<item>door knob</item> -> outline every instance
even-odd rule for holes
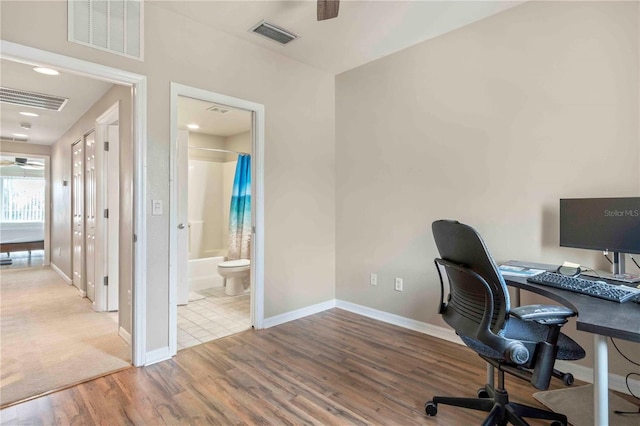
[[[183,229],[185,228],[185,224],[183,223],[181,223],[177,225],[178,229]]]

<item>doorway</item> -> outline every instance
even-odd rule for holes
[[[130,155],[128,156],[131,182],[126,185],[128,193],[123,195],[127,200],[129,208],[124,233],[128,235],[127,244],[131,244],[131,256],[121,262],[121,266],[126,266],[131,273],[130,283],[126,293],[129,298],[131,307],[130,323],[132,350],[132,363],[137,366],[145,365],[146,359],[146,248],[145,244],[134,244],[134,239],[146,241],[146,206],[144,201],[146,196],[145,171],[146,157],[146,77],[133,73],[74,58],[45,51],[2,40],[0,50],[2,59],[33,66],[42,66],[51,67],[66,72],[130,87],[132,99],[132,145]]]
[[[178,349],[233,333],[249,327],[262,328],[264,296],[263,277],[263,178],[264,106],[255,103],[172,83],[171,109],[172,161],[170,228],[170,351],[174,356]],[[237,164],[244,164],[247,169],[250,161],[251,189],[251,210],[245,229],[251,242],[249,251],[241,255],[229,250],[227,232],[233,211],[230,207],[233,182],[238,176]],[[223,115],[228,114],[227,127],[232,120],[236,126],[233,130],[212,130],[189,133],[186,124],[192,124],[192,130],[199,130],[188,119],[196,114],[190,109],[205,111],[221,126],[224,121]],[[189,320],[189,315],[193,316],[193,335],[183,336],[178,343],[178,310],[181,310],[180,320],[181,330]],[[249,277],[243,285],[225,268],[227,264],[243,276],[245,269]],[[217,327],[215,318],[225,317],[226,330],[202,328],[201,324]],[[236,304],[235,309],[243,311],[245,302],[248,316],[245,324],[243,314],[237,316],[224,308]],[[209,184],[210,194],[188,195],[194,188],[201,188]],[[208,305],[196,308],[198,312],[189,312],[189,303]],[[202,204],[203,199],[219,201],[208,207]],[[193,292],[190,288],[196,289],[207,279],[206,289]],[[238,262],[251,266],[236,268]],[[207,277],[200,276],[198,271],[206,271]],[[197,216],[203,210],[208,212],[206,216]],[[231,265],[228,259],[240,259]],[[191,268],[192,281],[187,282]],[[226,281],[217,271],[227,276]]]

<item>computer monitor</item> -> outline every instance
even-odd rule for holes
[[[637,275],[625,274],[624,253],[640,254],[640,197],[630,197],[626,198],[596,198],[560,199],[560,246],[613,252],[613,273],[609,278],[617,279],[628,282],[636,282],[640,280]]]
[[[596,198],[560,199],[560,246],[625,253],[640,254],[640,197],[631,197],[627,198]]]

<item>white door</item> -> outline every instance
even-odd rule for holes
[[[72,261],[72,282],[82,293],[86,292],[83,280],[84,229],[84,179],[83,156],[83,141],[78,141],[72,145],[72,163],[73,167],[72,184],[72,207],[73,229],[72,242],[73,246]]]
[[[105,232],[107,243],[106,259],[108,280],[109,284],[107,288],[107,311],[118,311],[119,289],[119,228],[118,230],[119,219],[119,125],[108,125],[107,134],[107,139],[109,146],[107,160],[104,164],[104,168],[107,176],[107,191],[108,220],[106,221]]]
[[[95,251],[96,245],[96,179],[95,142],[95,132],[92,132],[85,136],[85,233],[86,236],[85,241],[86,253],[85,257],[86,271],[87,298],[93,302],[95,299],[96,275],[95,271],[96,261]]]
[[[176,266],[177,274],[177,305],[184,305],[188,303],[189,290],[188,271],[189,236],[188,213],[188,146],[189,140],[188,131],[179,129],[178,133],[176,162],[177,160],[177,229],[177,262]]]

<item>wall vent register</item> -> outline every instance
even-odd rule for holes
[[[129,57],[143,59],[143,0],[68,0],[68,40],[77,43]]]

